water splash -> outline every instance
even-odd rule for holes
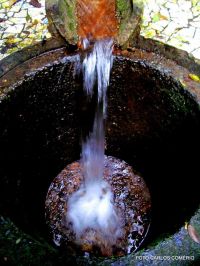
[[[72,195],[68,201],[68,215],[67,219],[71,223],[76,234],[76,239],[80,245],[81,237],[88,228],[100,232],[104,240],[108,241],[109,245],[114,245],[117,240],[122,234],[120,220],[113,204],[113,194],[109,184],[103,180],[105,145],[105,138],[104,121],[106,117],[107,101],[106,97],[113,60],[112,51],[113,43],[112,39],[108,39],[96,41],[91,48],[91,44],[86,38],[83,42],[83,46],[86,52],[85,56],[82,63],[82,69],[84,82],[84,89],[89,98],[93,96],[95,88],[97,88],[98,96],[96,111],[92,130],[85,142],[82,143],[82,164],[84,180],[84,183],[79,190],[72,194]]]

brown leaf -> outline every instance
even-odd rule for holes
[[[200,244],[200,236],[196,230],[192,225],[188,225],[187,228],[189,235],[193,240],[194,241],[199,244]]]
[[[0,18],[0,23],[3,22],[5,22],[7,20],[3,18]]]
[[[30,31],[24,30],[21,32],[27,35],[31,34],[30,33]]]
[[[169,18],[164,15],[160,14],[160,20],[168,20]]]
[[[37,8],[40,8],[41,6],[41,2],[40,4],[38,0],[30,0],[29,4]]]

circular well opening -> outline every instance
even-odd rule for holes
[[[115,57],[108,94],[108,115],[106,125],[106,154],[124,160],[142,175],[150,190],[152,201],[152,222],[149,239],[146,243],[151,243],[154,239],[173,233],[191,217],[199,205],[198,190],[198,157],[195,152],[199,150],[199,112],[198,105],[187,91],[171,76],[140,60],[136,61],[128,58],[119,56]],[[44,203],[48,188],[54,177],[67,165],[80,157],[80,149],[81,127],[86,122],[86,111],[82,88],[82,78],[74,76],[75,56],[70,56],[61,61],[52,63],[27,76],[21,81],[12,85],[10,89],[0,103],[0,197],[0,206],[2,214],[11,218],[20,228],[34,236],[42,236],[48,238],[48,232],[44,216]]]

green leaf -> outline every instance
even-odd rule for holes
[[[19,238],[16,240],[16,244],[19,244],[21,242],[21,238]]]
[[[151,38],[155,36],[156,34],[155,30],[151,29],[149,31],[148,29],[145,33],[145,37],[147,38]]]
[[[192,6],[196,6],[198,4],[199,0],[192,0]]]
[[[154,23],[159,21],[162,20],[168,20],[168,17],[167,17],[159,12],[157,13],[155,13],[152,18],[152,22]]]
[[[154,22],[154,23],[159,21],[160,20],[160,16],[159,13],[158,13],[154,14],[154,16],[152,18],[152,22]]]
[[[27,12],[26,19],[27,22],[32,21],[32,19],[30,15],[29,16],[29,12],[28,14]]]

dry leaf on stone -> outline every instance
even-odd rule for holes
[[[10,8],[15,4],[21,0],[9,0],[9,5],[8,3],[9,7]]]
[[[15,3],[19,1],[20,0],[9,0],[9,7],[12,7]]]
[[[40,8],[41,7],[41,3],[37,0],[32,0],[28,3],[31,5],[37,8]]]
[[[24,30],[21,32],[27,35],[31,34],[30,33],[30,31]]]
[[[167,16],[160,14],[160,20],[169,20],[169,18]]]
[[[39,21],[38,19],[34,19],[28,26],[27,24],[26,30],[28,30],[32,28],[33,27],[38,25]]]
[[[3,18],[0,18],[0,23],[3,22],[5,22],[7,20]]]
[[[200,77],[194,74],[189,73],[191,74],[187,75],[189,76],[189,78],[195,81],[200,82]]]
[[[194,241],[199,244],[200,244],[200,236],[196,230],[192,225],[188,225],[187,228],[187,230],[189,235],[193,240]]]

